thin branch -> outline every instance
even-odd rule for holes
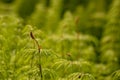
[[[30,36],[35,42],[38,48],[39,58],[40,63],[39,61],[40,64],[38,64],[39,69],[40,73],[41,80],[43,80],[42,68],[41,61],[41,57],[40,53],[41,47],[38,42],[35,38],[35,37],[32,32],[30,32]]]

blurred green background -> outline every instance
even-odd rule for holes
[[[120,80],[120,26],[120,0],[0,0],[0,37],[1,41],[0,41],[1,45],[0,46],[2,51],[2,45],[6,46],[9,42],[11,48],[9,50],[11,52],[16,45],[10,42],[10,41],[15,40],[16,44],[17,42],[17,41],[15,37],[18,36],[21,38],[17,37],[18,41],[20,42],[19,46],[23,46],[22,42],[23,43],[27,43],[28,39],[25,40],[19,40],[23,38],[26,38],[22,35],[27,33],[26,25],[30,25],[34,27],[36,31],[35,33],[38,37],[42,39],[43,41],[39,40],[39,41],[44,48],[50,48],[52,49],[59,54],[62,59],[66,59],[59,62],[60,64],[65,63],[65,60],[69,60],[74,62],[76,59],[78,62],[82,61],[78,59],[83,59],[88,62],[92,65],[92,69],[91,67],[86,69],[82,69],[83,73],[84,73],[88,72],[94,76],[96,80]],[[68,76],[69,73],[76,72],[78,67],[77,67],[72,71],[64,72],[64,74],[62,74],[62,68],[58,73],[60,77],[64,77]],[[11,33],[12,37],[10,40],[6,41],[6,44],[2,44],[2,40],[4,43],[4,41],[1,36],[2,34],[5,38],[6,40],[10,38],[6,38],[10,35],[7,31]],[[117,73],[118,78],[111,78],[111,77],[112,72],[113,74]],[[49,65],[47,64],[52,64],[52,62],[48,63],[45,64]],[[71,65],[76,66],[74,63]],[[81,63],[83,66],[84,67],[84,63]],[[46,35],[40,35],[44,33]],[[68,56],[72,56],[72,58],[68,57]],[[69,55],[66,57],[66,54]],[[58,65],[58,63],[54,66]],[[58,79],[62,80],[62,78]],[[7,26],[9,27],[4,27]],[[119,72],[114,72],[117,71]],[[48,80],[50,79],[45,79]],[[89,79],[84,79],[87,80]],[[22,32],[23,29],[23,33]]]

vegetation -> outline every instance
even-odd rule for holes
[[[120,0],[0,0],[0,80],[120,80],[120,30]]]

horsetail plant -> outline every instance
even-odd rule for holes
[[[119,38],[120,32],[120,14],[120,0],[88,0],[52,0],[0,0],[0,80],[120,80],[120,53],[119,55],[120,49],[120,36]],[[30,24],[31,26],[25,26],[26,24]],[[33,27],[34,31],[30,28]],[[97,3],[101,3],[98,6]]]
[[[92,75],[88,73],[83,73],[78,72],[70,74],[67,78],[67,80],[95,80],[95,79]]]
[[[38,65],[37,65],[39,69],[40,74],[39,72],[41,79],[42,80],[43,80],[42,67],[41,60],[42,56],[41,58],[41,51],[40,53],[41,47],[33,34],[31,30],[30,34],[30,37],[34,40],[36,44],[38,49],[39,57]]]
[[[120,80],[120,70],[116,71],[112,74],[111,78],[112,76],[112,80]]]
[[[79,47],[80,41],[79,37],[80,39],[80,33],[79,28],[78,24],[79,26],[79,17],[76,17],[75,20],[75,28],[76,34],[76,38],[77,42],[76,40],[77,44],[77,48],[76,46],[77,50],[77,54],[81,53],[80,52]]]

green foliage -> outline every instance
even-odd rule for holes
[[[46,19],[46,16],[45,15],[47,11],[45,6],[42,4],[38,4],[36,8],[35,9],[35,10],[31,16],[30,20],[27,22],[33,25],[38,27],[39,28],[44,28]]]
[[[74,73],[70,74],[67,78],[67,80],[95,80],[93,76],[87,73],[86,74],[80,73]]]
[[[54,0],[51,0],[50,3],[50,7],[49,7],[47,12],[49,13],[45,16],[47,16],[46,21],[45,28],[48,28],[44,30],[48,30],[48,32],[55,31],[56,30],[56,26],[57,26],[60,19],[61,12],[62,6],[62,1],[64,0],[56,0],[58,1]]]
[[[120,28],[119,29],[120,24],[119,19],[120,21],[120,14],[119,16],[120,12],[120,9],[119,11],[120,4],[119,6],[120,1],[119,0],[115,0],[110,11],[108,15],[108,21],[105,27],[102,40],[101,41],[101,45],[104,47],[101,47],[101,52],[104,53],[100,56],[104,57],[107,56],[105,57],[109,59],[105,60],[105,62],[109,62],[113,61],[118,62],[117,57],[119,58],[120,57],[119,52],[120,45],[119,47],[120,40],[120,36],[119,38],[120,32],[119,30]],[[104,61],[103,58],[102,60]],[[114,59],[113,57],[114,55]]]
[[[120,0],[88,0],[90,1],[84,0],[2,0],[0,3],[0,80],[120,80],[120,56],[119,52],[120,46],[120,36],[119,38],[120,33],[119,28],[120,30],[120,9],[119,11],[120,4]]]
[[[7,3],[11,3],[15,0],[1,0],[2,2]]]
[[[34,10],[35,6],[39,0],[17,0],[19,1],[15,2],[19,4],[15,6],[17,6],[17,10],[16,10],[19,16],[24,18],[29,17]]]
[[[116,71],[112,74],[111,78],[112,76],[112,80],[120,80],[120,70]]]

